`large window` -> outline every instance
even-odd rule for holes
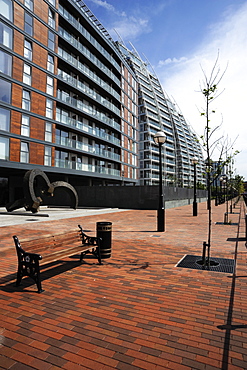
[[[45,127],[45,141],[50,142],[52,142],[52,124],[50,122],[46,122]]]
[[[4,137],[1,137],[0,135],[0,159],[5,160],[9,160],[9,139]]]
[[[49,26],[53,27],[54,29],[55,27],[55,12],[49,8],[48,13],[48,22]]]
[[[25,32],[29,34],[31,37],[33,34],[33,17],[27,12],[25,12],[24,23],[24,28]]]
[[[31,85],[31,67],[25,63],[24,62],[23,73],[23,82],[26,84]]]
[[[13,15],[12,4],[12,0],[0,0],[0,14],[2,15],[9,20],[12,21]]]
[[[12,56],[2,50],[0,50],[0,72],[7,75],[11,76],[12,74]]]
[[[44,165],[49,166],[51,166],[52,152],[51,147],[45,146],[44,162]]]
[[[4,80],[0,78],[0,101],[6,102],[6,103],[10,104],[11,102],[11,83]]]
[[[30,117],[26,115],[23,114],[22,116],[21,129],[21,135],[30,137]]]
[[[0,130],[9,131],[10,127],[10,111],[1,107],[0,108]]]
[[[47,77],[47,82],[46,93],[50,95],[53,95],[53,84],[54,82],[52,77],[48,76]]]
[[[53,102],[52,100],[47,98],[46,101],[46,116],[47,118],[51,118],[52,120],[53,116]]]
[[[54,51],[55,47],[55,34],[49,30],[48,31],[48,48]]]
[[[28,143],[24,142],[21,142],[20,158],[20,162],[23,163],[29,163],[29,147]]]
[[[11,49],[12,49],[12,29],[6,25],[2,22],[0,22],[0,44],[5,46]]]
[[[32,60],[32,43],[29,41],[25,39],[24,44],[24,57],[30,60]]]
[[[23,90],[22,99],[22,109],[24,109],[30,111],[31,105],[31,95],[29,91],[25,90]]]
[[[53,73],[54,73],[54,57],[52,55],[48,54],[47,65],[47,70]]]

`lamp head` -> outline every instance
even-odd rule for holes
[[[192,164],[198,164],[198,157],[195,156],[195,158],[194,156],[191,160]]]
[[[154,136],[154,142],[157,144],[161,144],[161,145],[165,143],[166,139],[166,136],[164,132],[162,131],[158,131]]]

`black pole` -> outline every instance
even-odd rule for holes
[[[197,197],[196,182],[196,163],[194,163],[194,194],[193,209],[193,216],[197,216]]]
[[[164,204],[163,193],[162,174],[162,162],[161,149],[162,143],[159,143],[159,202],[157,216],[157,228],[159,232],[164,232],[165,230],[165,213]]]
[[[215,206],[218,206],[218,177],[216,177],[215,180],[215,188],[216,192],[215,197]]]

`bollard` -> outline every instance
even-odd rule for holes
[[[101,258],[102,259],[110,258],[111,256],[111,249],[112,229],[112,223],[110,222],[98,222],[96,223],[97,227],[97,237],[100,237],[102,240],[100,244]]]

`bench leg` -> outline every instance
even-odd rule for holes
[[[16,284],[17,288],[21,283],[22,277],[23,276],[20,268],[18,268],[17,275]]]

